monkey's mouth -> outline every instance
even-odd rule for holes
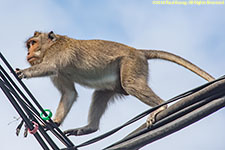
[[[37,57],[33,56],[28,58],[27,57],[27,61],[30,63],[38,59]]]

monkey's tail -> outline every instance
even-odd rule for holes
[[[173,62],[182,66],[186,68],[195,73],[203,78],[208,81],[212,81],[216,79],[215,78],[208,74],[208,73],[201,69],[197,66],[185,59],[181,57],[171,53],[163,51],[157,50],[140,50],[143,51],[147,59],[161,59]]]

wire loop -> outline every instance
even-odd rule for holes
[[[45,112],[48,113],[48,116],[44,116],[44,115],[43,111],[40,115],[40,117],[44,120],[49,120],[52,116],[52,112],[48,109],[44,109]]]
[[[35,129],[31,130],[28,128],[29,133],[31,134],[35,134],[37,131],[39,127],[39,126],[36,122],[32,121],[33,125],[34,123],[34,128]]]

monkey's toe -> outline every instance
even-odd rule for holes
[[[147,119],[146,124],[147,128],[151,128],[152,126],[156,121],[156,119],[155,118],[157,114],[153,113],[151,113]]]
[[[147,128],[151,128],[152,126],[156,121],[156,117],[159,113],[167,108],[166,104],[165,106],[163,106],[156,110],[151,113],[147,119],[146,124]]]
[[[76,136],[77,134],[77,130],[72,129],[64,131],[64,134],[67,136],[75,135]]]
[[[97,129],[93,128],[91,128],[87,126],[87,127],[80,128],[76,129],[71,129],[64,131],[64,134],[67,136],[76,135],[74,136],[79,136],[89,134],[97,131]]]

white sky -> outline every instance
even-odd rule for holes
[[[24,68],[29,66],[25,59],[26,51],[24,42],[35,30],[48,32],[52,30],[56,33],[66,35],[79,39],[100,39],[116,41],[138,48],[155,49],[162,49],[179,55],[191,61],[217,78],[225,74],[224,66],[225,62],[225,18],[224,16],[225,12],[224,5],[218,6],[166,6],[152,5],[150,0],[144,0],[140,1],[128,0],[121,1],[117,0],[112,0],[104,1],[98,0],[94,1],[88,0],[84,1],[78,0],[52,1],[54,0],[22,0],[18,1],[14,0],[0,0],[0,50],[14,68]],[[224,131],[225,121],[225,108],[210,116],[176,133],[142,148],[144,150],[160,150],[164,149],[183,150],[197,150],[201,149],[208,150],[225,150],[225,145],[224,141],[225,137]],[[181,67],[164,61],[156,61],[149,61],[150,65],[150,84],[154,91],[166,100],[206,82],[201,78]],[[70,137],[74,144],[78,144],[112,129],[120,125],[129,119],[149,108],[133,97],[130,96],[121,101],[118,101],[110,106],[101,121],[100,131],[83,137]],[[0,111],[1,116],[0,133],[0,149],[8,149],[39,150],[40,146],[32,135],[25,139],[21,136],[16,138],[15,129],[19,122],[8,125],[13,119],[13,117],[18,115],[1,91],[0,93],[1,100]],[[88,109],[93,90],[76,85],[79,97],[77,102],[72,109],[61,128],[63,130],[70,128],[74,128],[86,125]],[[36,79],[23,80],[44,108],[50,108],[54,113],[60,97],[56,89],[52,85],[48,78],[40,78]],[[107,139],[103,141],[80,149],[101,149],[111,144],[120,139],[145,121],[144,120],[126,128]]]

